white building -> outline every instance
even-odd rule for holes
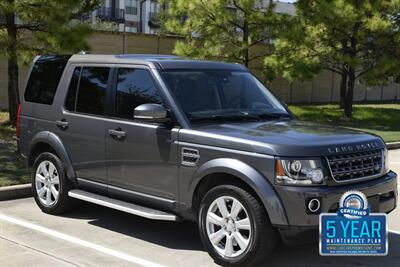
[[[92,13],[92,18],[99,18],[103,20],[115,22],[119,24],[119,31],[123,31],[132,32],[151,34],[156,33],[159,27],[156,23],[155,16],[163,7],[157,0],[104,0],[103,5]]]
[[[100,8],[93,12],[91,17],[93,19],[97,17],[103,20],[115,22],[119,24],[119,31],[133,32],[149,34],[157,33],[160,25],[157,25],[156,17],[160,10],[164,10],[167,8],[165,4],[160,4],[158,0],[104,0]],[[276,6],[275,9],[277,13],[286,13],[292,15],[295,13],[295,6],[291,3],[274,1]],[[260,0],[261,5],[268,5],[270,0]]]

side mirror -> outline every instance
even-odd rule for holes
[[[144,104],[137,106],[134,110],[134,119],[139,120],[151,122],[164,122],[168,121],[168,113],[167,111],[162,105],[158,104],[154,104],[150,103],[152,104]]]

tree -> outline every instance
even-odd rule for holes
[[[168,4],[168,8],[164,17],[164,30],[186,37],[184,41],[179,41],[176,43],[174,53],[183,56],[188,56],[201,59],[214,59],[241,63],[248,67],[251,62],[258,59],[262,60],[270,51],[264,48],[257,51],[253,48],[257,45],[264,43],[268,43],[275,35],[277,27],[284,19],[285,15],[275,13],[273,1],[251,0],[169,0],[165,0]]]
[[[310,79],[322,70],[328,70],[341,75],[341,103],[344,107],[344,117],[352,118],[352,108],[355,83],[357,79],[368,85],[384,84],[392,77],[397,77],[400,65],[399,52],[400,33],[398,28],[400,9],[400,2],[396,0],[376,1],[372,0],[324,0],[320,1],[306,0],[299,0],[296,4],[296,15],[289,21],[290,31],[282,33],[275,42],[275,53],[265,59],[266,67],[276,74],[280,74],[289,79]]]
[[[12,125],[16,125],[16,114],[19,101],[18,68],[18,62],[29,62],[35,55],[47,53],[54,53],[73,52],[88,48],[85,39],[90,32],[90,27],[78,20],[82,14],[86,13],[98,6],[99,0],[3,0],[0,3],[0,45],[0,55],[5,55],[8,60],[8,92],[10,119]]]

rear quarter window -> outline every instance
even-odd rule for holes
[[[30,102],[51,105],[53,102],[56,91],[60,80],[66,65],[70,57],[71,56],[41,56],[35,63],[32,69],[26,88],[24,96],[25,101]]]

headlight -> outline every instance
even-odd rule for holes
[[[384,152],[384,158],[383,156],[384,164],[384,174],[386,174],[390,171],[389,160],[389,154],[387,149],[385,145]]]
[[[276,175],[275,180],[277,184],[284,185],[318,185],[325,184],[326,178],[321,160],[322,159],[288,159],[276,158]]]

